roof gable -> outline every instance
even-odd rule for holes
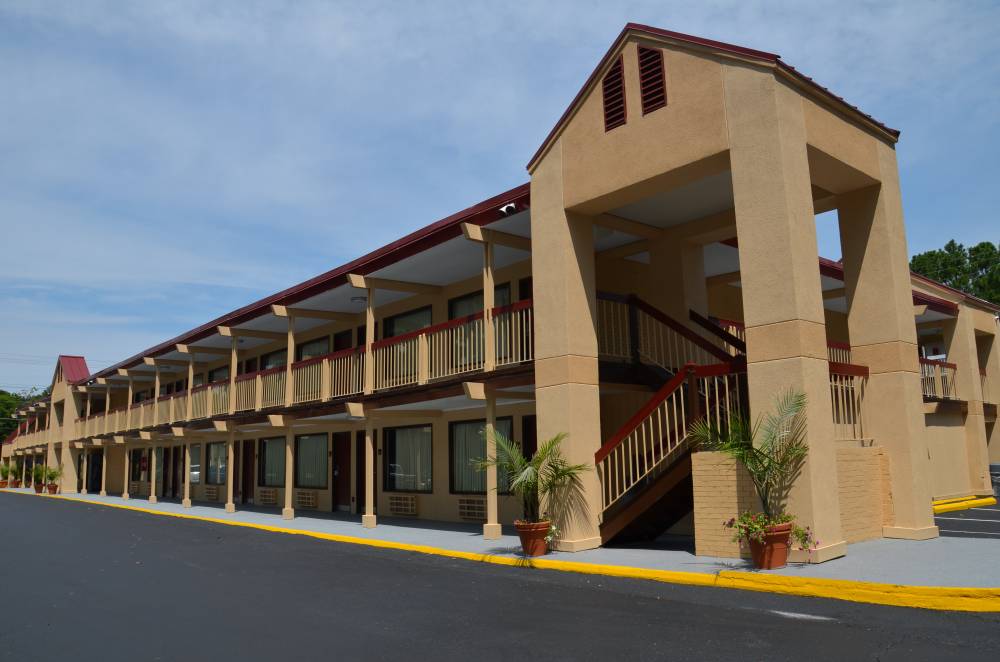
[[[771,66],[809,91],[831,103],[863,123],[884,134],[894,142],[898,139],[900,131],[888,127],[831,92],[780,59],[779,55],[700,37],[635,23],[628,23],[599,62],[584,84],[531,158],[526,167],[530,173],[537,163],[555,141],[590,92],[598,83],[602,74],[630,37],[653,37],[679,47],[760,62]]]
[[[69,384],[74,384],[86,381],[89,377],[89,370],[85,358],[81,356],[63,355],[59,355],[57,363],[57,368],[54,374],[53,382],[57,381],[57,378],[61,371],[62,379]]]

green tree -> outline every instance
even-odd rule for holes
[[[1000,304],[1000,245],[989,242],[983,242],[968,248],[951,239],[943,248],[929,251],[915,255],[911,258],[910,267],[912,271],[954,288],[994,303]]]

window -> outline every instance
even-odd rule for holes
[[[214,383],[220,381],[224,381],[229,379],[229,365],[223,366],[208,371],[208,383]]]
[[[486,458],[485,420],[452,422],[449,427],[450,479],[450,492],[462,494],[486,494],[486,473],[477,469],[476,462]],[[510,417],[496,419],[496,430],[510,441],[512,437],[513,422]],[[498,492],[508,493],[508,477],[498,470]]]
[[[312,435],[300,435],[295,437],[295,486],[300,488],[327,489],[327,434],[314,434]]]
[[[226,445],[224,442],[208,443],[206,447],[207,461],[206,485],[224,485],[226,482],[227,466],[227,454]]]
[[[199,484],[201,481],[201,444],[192,444],[190,447],[190,453],[191,457],[190,464],[190,484]]]
[[[257,356],[252,358],[246,359],[243,363],[243,373],[246,374],[252,373],[257,371],[258,367],[258,360]]]
[[[519,300],[525,300],[532,299],[533,295],[533,284],[532,277],[528,276],[519,280],[518,287],[518,296]]]
[[[451,299],[448,304],[449,320],[474,314],[483,311],[484,306],[482,289],[478,291]],[[508,305],[511,299],[509,282],[494,286],[494,308]]]
[[[193,387],[201,386],[201,385],[205,384],[205,378],[204,373],[199,373],[194,375]]]
[[[666,96],[664,67],[662,50],[647,48],[639,46],[638,51],[639,72],[642,107],[644,115],[666,106],[667,102]]]
[[[145,456],[145,450],[141,449],[132,449],[130,457],[130,467],[129,465],[130,480],[136,482],[145,481],[145,475],[144,477],[145,470],[144,462]]]
[[[432,322],[432,308],[429,306],[422,308],[410,311],[389,317],[384,320],[384,334],[383,338],[390,338],[431,326]]]
[[[174,383],[174,390],[176,393],[180,393],[186,390],[187,387],[186,380],[180,380]]]
[[[609,131],[626,123],[626,112],[625,91],[623,71],[623,60],[621,55],[610,67],[602,82],[602,91],[603,95],[605,130]]]
[[[286,365],[287,359],[287,349],[282,349],[261,356],[259,369],[263,370]]]
[[[353,346],[353,333],[351,329],[347,329],[334,334],[333,339],[333,352],[349,349]]]
[[[430,425],[398,428],[388,428],[384,430],[385,451],[384,462],[384,490],[389,491],[423,492],[428,493],[432,492],[432,429]]]
[[[300,361],[330,353],[329,352],[329,335],[316,339],[299,344],[296,348],[296,361]]]
[[[258,485],[264,487],[284,487],[285,463],[285,440],[282,436],[277,438],[261,439],[259,450],[259,470]]]

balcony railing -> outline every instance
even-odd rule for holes
[[[925,399],[936,400],[951,400],[959,398],[955,387],[955,372],[957,368],[956,364],[938,360],[929,359],[919,358],[922,392]]]
[[[487,353],[487,321],[483,312],[373,343],[374,373],[373,392],[410,385],[427,383],[485,370],[492,358],[494,366],[501,367],[531,361],[534,355],[532,301],[527,300],[491,309],[493,348]],[[237,376],[233,382],[232,405],[236,413],[318,402],[365,393],[365,370],[366,354],[360,346],[292,363],[290,371],[285,365]],[[184,391],[82,419],[76,426],[80,437],[108,434],[189,420],[203,419],[230,412],[230,380],[225,380],[193,387]]]
[[[829,370],[830,390],[835,440],[866,440],[865,409],[864,404],[869,374],[868,367],[848,363],[829,361]],[[846,348],[848,358],[850,347]]]

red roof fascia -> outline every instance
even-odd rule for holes
[[[839,104],[845,105],[897,139],[901,132],[885,125],[833,93],[790,65],[782,61],[777,54],[748,48],[733,44],[704,38],[637,23],[630,23],[625,26],[536,151],[526,166],[530,170],[553,138],[569,117],[575,107],[595,81],[599,73],[617,50],[630,31],[654,36],[663,37],[736,55],[771,63],[815,90]]]
[[[929,309],[948,315],[956,315],[958,311],[958,305],[952,302],[920,292],[912,291],[912,300],[915,305],[927,305]],[[844,281],[844,268],[842,263],[822,257],[819,259],[821,275]],[[922,280],[938,285],[935,281],[917,276]],[[957,294],[964,294],[954,289]],[[911,271],[911,276],[916,276]]]
[[[355,260],[320,275],[231,312],[203,325],[86,377],[82,382],[110,374],[141,361],[143,357],[152,356],[171,350],[179,343],[192,343],[215,334],[219,325],[238,325],[267,312],[271,305],[290,305],[347,282],[347,273],[368,274],[458,236],[461,235],[461,223],[466,222],[484,226],[503,218],[498,209],[513,202],[519,212],[530,205],[530,183],[525,183],[435,222]]]

